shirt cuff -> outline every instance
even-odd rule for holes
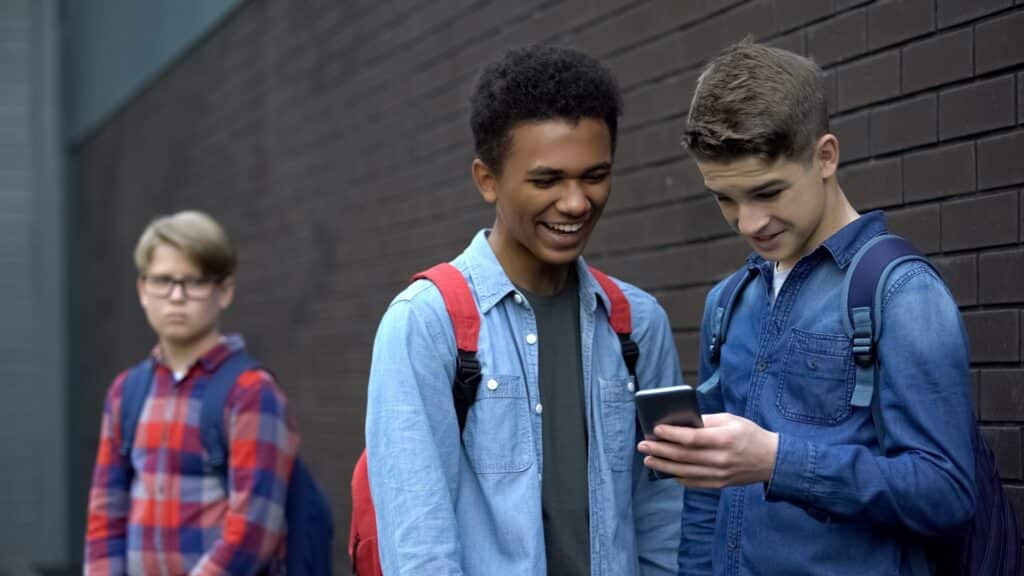
[[[776,460],[771,479],[765,489],[765,499],[769,501],[778,501],[783,500],[804,505],[813,505],[813,490],[816,474],[816,463],[819,447],[814,443],[780,433]]]

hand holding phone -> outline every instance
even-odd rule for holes
[[[635,393],[635,402],[639,420],[645,438],[649,440],[656,440],[653,429],[658,425],[663,424],[675,426],[693,427],[702,428],[703,424],[697,398],[696,390],[686,384],[678,386],[641,390]],[[649,475],[654,479],[672,478],[672,476],[650,469]]]

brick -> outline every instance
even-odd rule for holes
[[[1017,74],[1017,88],[1018,92],[1017,99],[1017,118],[1018,124],[1024,124],[1024,72]]]
[[[953,295],[958,306],[969,306],[978,304],[979,279],[978,268],[978,256],[974,254],[965,254],[967,255],[939,257],[932,260]]]
[[[946,197],[973,191],[976,187],[975,150],[973,141],[930,149],[906,155],[903,160],[903,184],[905,201],[910,202]]]
[[[1024,130],[996,136],[978,141],[977,147],[978,163],[978,186],[980,190],[1013,185],[1024,181],[1024,161],[1022,161],[1024,146]]]
[[[1022,470],[1021,431],[1019,427],[997,426],[983,426],[980,430],[988,445],[992,450],[995,456],[997,470],[1002,479],[1022,479]]]
[[[972,406],[975,420],[980,419],[980,406],[981,402],[980,389],[980,370],[971,370],[971,392]]]
[[[811,22],[824,18],[830,15],[832,11],[832,2],[828,0],[775,0],[773,10],[774,8],[777,30],[788,30],[806,25]]]
[[[873,103],[895,97],[900,94],[900,54],[898,50],[895,50],[873,56],[845,65],[838,69],[837,84],[837,110],[841,111]]]
[[[1019,194],[1020,215],[1019,224],[1019,241],[1024,242],[1024,189]]]
[[[1024,36],[1024,11],[1017,11],[977,25],[975,29],[975,70],[977,74],[983,74],[995,70],[1024,63],[1024,44],[1021,40]]]
[[[889,228],[893,233],[903,236],[909,240],[922,252],[928,254],[938,252],[940,248],[941,229],[940,224],[940,208],[936,205],[924,205],[887,212]]]
[[[869,117],[866,111],[851,115],[830,119],[830,130],[838,138],[843,162],[849,162],[868,157],[870,153],[869,128]]]
[[[868,18],[868,45],[872,50],[898,43],[934,30],[935,24],[935,9],[933,0],[884,0],[869,7]]]
[[[879,154],[936,142],[937,138],[937,98],[931,94],[927,94],[871,111],[870,128],[872,153]]]
[[[993,370],[980,371],[980,408],[982,420],[1009,421],[1024,422],[1024,370],[1019,369]]]
[[[674,335],[675,344],[678,352],[681,366],[683,370],[696,371],[699,367],[699,352],[700,342],[699,331],[679,333]]]
[[[937,18],[939,27],[943,28],[980,17],[992,12],[1002,9],[1011,5],[1011,0],[937,0]]]
[[[702,321],[705,301],[711,286],[694,287],[667,291],[657,294],[658,301],[668,313],[673,329],[699,329]]]
[[[806,55],[806,34],[804,30],[800,29],[793,32],[766,42],[767,45],[786,50],[802,55]]]
[[[689,109],[699,71],[694,71],[688,74],[673,76],[663,81],[641,87],[624,95],[624,115],[619,127],[620,132],[637,124],[649,122],[657,119],[680,115]]]
[[[744,263],[747,256],[751,254],[752,249],[745,239],[737,235],[727,238],[713,241],[706,244],[707,275],[704,280],[718,281],[739,268]]]
[[[984,311],[971,311],[963,313],[964,324],[969,337],[972,363],[1020,362],[1020,335],[1019,316],[1016,310],[986,310]],[[982,380],[983,384],[982,395],[984,406],[995,400],[991,396],[989,388],[984,386],[987,373],[983,373]],[[983,411],[983,419],[997,419],[987,414]],[[1024,410],[1018,411],[1019,417],[1024,418]]]
[[[904,47],[902,57],[902,92],[906,94],[971,77],[974,69],[973,58],[973,31],[970,27],[923,40]]]
[[[1018,236],[1018,222],[1015,215],[1018,214],[1018,194],[1014,191],[948,202],[942,206],[942,250],[957,250],[1016,243]]]
[[[684,151],[679,142],[681,133],[681,126],[677,123],[661,123],[637,131],[619,135],[616,154],[616,168],[620,170],[631,167],[650,164],[671,159],[679,159],[683,157]]]
[[[864,53],[867,49],[867,19],[866,10],[860,9],[841,14],[831,19],[808,28],[806,32],[807,55],[822,67],[829,66],[838,62],[846,60]]]
[[[1015,121],[1014,113],[1015,83],[1013,75],[1009,75],[941,91],[939,104],[940,112],[939,118],[940,138],[944,140],[1013,125]]]
[[[837,81],[838,74],[833,70],[827,70],[823,75],[822,80],[825,92],[827,108],[830,114],[834,114],[838,110]]]
[[[1019,248],[1014,250],[988,253],[981,254],[979,258],[980,296],[981,304],[992,304],[1024,302],[1024,249]]]
[[[844,192],[857,211],[864,211],[898,205],[903,202],[903,196],[901,182],[902,165],[899,158],[892,158],[883,160],[856,164],[842,169],[839,176],[839,181]]]

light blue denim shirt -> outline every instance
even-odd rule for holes
[[[439,292],[429,281],[418,280],[397,296],[384,315],[375,340],[368,395],[366,431],[370,485],[377,516],[382,568],[388,576],[505,575],[543,576],[547,571],[541,507],[542,457],[542,418],[558,416],[540,405],[535,317],[527,300],[516,292],[481,231],[453,264],[466,275],[481,315],[478,358],[484,375],[461,442],[451,392],[457,362],[453,328]],[[582,259],[578,259],[581,346],[588,435],[588,487],[590,507],[590,543],[592,574],[614,576],[675,574],[682,490],[674,481],[649,481],[636,448],[638,442],[632,383],[622,357],[619,340],[608,322],[609,301]],[[652,296],[626,283],[618,282],[631,304],[633,336],[640,350],[636,375],[642,388],[680,385],[682,377],[667,316]]]
[[[877,351],[878,398],[886,432],[884,453],[880,448],[870,408],[851,407],[855,375],[850,340],[841,324],[841,298],[845,270],[863,243],[885,231],[884,217],[878,212],[864,215],[839,231],[792,269],[773,305],[771,296],[773,264],[753,255],[747,265],[758,270],[735,309],[721,353],[719,393],[701,397],[702,408],[741,415],[780,435],[776,465],[770,483],[714,490],[686,491],[679,561],[681,575],[713,574],[718,575],[893,575],[910,573],[909,551],[916,537],[948,534],[964,525],[974,511],[974,466],[970,428],[972,424],[967,343],[958,310],[944,283],[928,265],[915,260],[896,266],[882,292],[882,326]],[[722,288],[721,283],[709,293],[702,331],[701,377],[706,378],[713,371],[706,355],[710,314]]]

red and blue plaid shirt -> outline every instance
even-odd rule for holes
[[[288,480],[299,442],[286,410],[286,400],[269,373],[261,370],[248,370],[239,377],[225,404],[225,428],[229,443],[228,488],[217,470],[209,468],[200,438],[199,423],[205,377],[215,372],[229,356],[245,347],[242,338],[233,334],[204,354],[178,382],[155,349],[156,367],[153,384],[141,413],[130,459],[121,456],[120,408],[126,372],[118,375],[108,392],[89,503],[84,572],[88,576],[123,575],[189,575],[200,576],[252,574],[268,570],[272,562],[282,557],[285,526],[284,507]]]

